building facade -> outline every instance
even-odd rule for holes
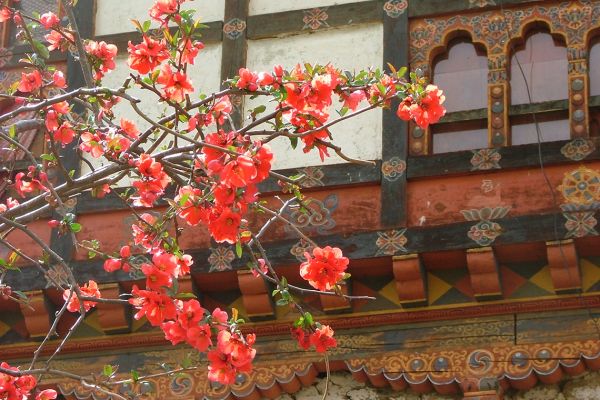
[[[391,110],[369,112],[333,127],[334,140],[352,157],[376,161],[376,167],[347,164],[334,156],[321,163],[318,157],[289,149],[275,164],[276,169],[303,174],[302,184],[314,215],[286,215],[320,244],[340,247],[351,260],[347,294],[376,298],[349,302],[342,298],[314,295],[302,299],[308,310],[335,329],[339,346],[328,355],[333,372],[330,398],[467,399],[521,399],[525,390],[534,398],[592,399],[600,397],[600,378],[592,372],[600,369],[600,239],[598,232],[600,193],[600,1],[462,0],[304,0],[196,0],[185,5],[196,8],[207,26],[202,37],[205,45],[191,78],[207,94],[219,89],[222,81],[236,74],[239,67],[269,71],[274,63],[290,67],[299,62],[329,63],[345,69],[407,65],[445,90],[448,113],[440,123],[425,130],[397,119]],[[121,388],[121,394],[141,393],[155,399],[201,399],[316,398],[323,390],[323,355],[300,350],[289,334],[294,311],[273,303],[269,284],[250,275],[231,247],[211,243],[207,232],[191,227],[182,231],[180,243],[195,257],[191,277],[180,285],[196,294],[205,308],[237,308],[258,337],[255,369],[229,388],[209,383],[203,370],[159,377]],[[117,365],[124,376],[141,365],[150,370],[161,364],[178,366],[191,349],[167,344],[162,333],[131,317],[131,310],[121,305],[99,304],[64,348],[58,364],[65,369],[94,372],[108,364]],[[21,272],[6,276],[11,287],[29,293],[31,308],[0,300],[0,358],[16,364],[30,357],[52,323],[55,310],[62,305],[62,294],[48,288],[35,269],[24,266]],[[128,18],[144,19],[150,0],[78,0],[77,15],[83,35],[117,44],[124,65],[128,40],[139,39]],[[72,207],[83,227],[77,239],[98,239],[114,249],[127,243],[131,219],[120,201],[108,195],[100,204],[82,195]],[[131,288],[139,277],[105,273],[100,262],[90,261],[48,231],[45,239],[70,262],[78,279],[101,281],[103,293],[116,295]],[[292,230],[280,226],[266,234],[270,259],[290,283],[302,284],[297,268],[310,244],[298,239]],[[11,85],[20,74],[18,60],[24,49],[12,41],[11,28],[6,25],[0,85]],[[106,398],[71,381],[47,380],[67,398]],[[52,61],[68,72],[71,88],[82,82],[73,56],[54,55]],[[121,85],[127,71],[118,69],[104,79],[104,85]],[[260,187],[266,201],[271,201],[278,187],[273,180]],[[143,109],[160,116],[160,105],[142,97]],[[22,0],[22,6],[48,7],[52,2]],[[58,328],[61,335],[74,317],[65,315]],[[237,101],[240,114],[256,103]],[[23,248],[31,245],[26,238],[12,237]],[[286,150],[286,143],[275,143],[276,149]]]

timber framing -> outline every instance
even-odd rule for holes
[[[381,210],[380,219],[383,226],[391,226],[406,225],[407,215],[407,189],[406,161],[408,153],[408,123],[399,119],[394,113],[399,104],[398,98],[393,100],[389,108],[385,108],[382,112],[382,143]],[[408,64],[409,48],[409,31],[408,14],[405,12],[395,18],[386,14],[383,23],[383,38],[384,44],[383,49],[384,69],[391,74],[390,65],[394,68],[400,68]]]
[[[312,238],[321,245],[341,248],[346,256],[352,260],[358,260],[456,250],[467,251],[478,247],[468,234],[473,225],[472,221],[437,226],[404,228],[361,232],[350,234],[334,234]],[[507,246],[527,243],[552,242],[566,238],[568,232],[564,226],[565,218],[564,213],[539,214],[497,219],[493,220],[502,227],[503,233],[495,239],[493,246]],[[121,271],[109,273],[102,268],[103,261],[91,260],[75,260],[71,262],[75,277],[81,282],[93,279],[100,283],[106,283],[130,281],[132,277]],[[38,269],[25,267],[19,273],[7,274],[6,283],[24,291],[40,290],[45,286],[45,281]],[[297,242],[297,238],[265,243],[270,261],[277,266],[297,265],[300,261],[289,251]],[[212,248],[187,249],[196,261],[192,267],[192,274],[211,274],[212,266],[205,261],[211,256]],[[600,256],[600,236],[589,236],[573,240],[582,255]],[[232,260],[229,267],[233,270],[244,270],[249,260],[244,256],[240,259]],[[600,219],[600,210],[592,211],[593,218]]]

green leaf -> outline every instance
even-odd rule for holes
[[[310,312],[305,312],[304,315],[304,319],[305,323],[309,326],[312,326],[314,322],[312,314],[308,313]]]
[[[50,55],[49,52],[48,48],[44,44],[39,41],[35,40],[33,40],[32,45],[33,43],[34,50],[40,57],[44,59],[48,59]]]
[[[196,299],[197,297],[195,294],[191,293],[178,293],[176,297],[178,299]]]
[[[139,373],[135,370],[131,370],[131,374],[133,382],[137,382],[139,379]]]
[[[292,149],[296,149],[296,148],[298,144],[298,137],[290,137],[290,142]]]
[[[56,156],[55,158],[54,154],[43,154],[40,156],[42,160],[43,160],[51,162],[56,161]]]
[[[103,375],[107,377],[109,377],[113,375],[114,371],[112,365],[107,365],[109,364],[105,365],[104,364],[103,371]]]
[[[188,354],[183,360],[182,359],[181,365],[183,368],[187,368],[191,367],[192,363],[191,356],[190,358]]]
[[[82,227],[81,224],[77,223],[72,223],[68,226],[70,226],[70,230],[74,233],[76,233],[80,232]]]
[[[236,249],[236,254],[238,258],[242,258],[241,257],[243,253],[242,246],[240,241],[238,241],[237,243],[236,241],[235,251]]]
[[[151,21],[149,20],[145,20],[147,21],[144,21],[142,28],[143,28],[143,32],[147,32],[149,29],[151,25]]]
[[[179,201],[179,206],[184,206],[186,202],[187,202],[190,196],[190,194],[189,193],[185,193],[181,198]]]
[[[288,301],[285,299],[282,298],[278,300],[277,299],[276,304],[278,306],[284,306],[288,305]]]
[[[9,131],[9,136],[11,139],[15,139],[16,135],[16,124],[15,126],[14,124],[10,126]]]

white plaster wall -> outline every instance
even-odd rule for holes
[[[104,35],[135,31],[135,26],[131,23],[131,19],[136,19],[142,21],[150,19],[148,11],[155,1],[152,0],[97,0],[96,5],[95,35]],[[184,3],[182,9],[197,9],[196,17],[200,17],[202,22],[221,21],[224,17],[224,0],[195,0]]]
[[[365,1],[373,1],[371,0],[304,0],[300,1],[296,0],[250,0],[249,7],[249,15],[255,15],[280,12],[294,10],[315,8],[316,7],[321,7]]]
[[[271,71],[274,64],[280,64],[289,70],[296,64],[306,62],[324,64],[331,63],[340,69],[358,70],[370,67],[381,67],[383,63],[383,32],[381,24],[366,24],[337,29],[327,30],[309,34],[249,41],[247,63],[249,69],[257,71]],[[348,156],[365,160],[381,159],[381,109],[375,109],[332,126],[333,143],[340,145]],[[283,138],[270,143],[276,154],[274,168],[279,169],[322,164],[316,149],[308,154],[302,152],[302,142],[294,151],[289,144],[289,140]],[[325,159],[325,165],[345,162],[330,150],[331,157]],[[255,107],[261,102],[257,100],[247,101],[245,105],[246,109]],[[333,119],[337,114],[332,108],[330,114]],[[334,104],[339,110],[340,104],[335,100]]]
[[[220,44],[208,44],[199,54],[194,65],[189,65],[188,70],[194,86],[195,92],[191,99],[198,99],[200,92],[208,94],[218,90],[220,86],[220,70],[222,49]],[[142,101],[139,105],[141,110],[149,116],[155,118],[160,116],[165,110],[163,103],[159,102],[157,96],[150,92],[136,88],[132,88],[126,92]],[[119,56],[116,61],[117,67],[111,72],[104,77],[102,85],[113,88],[119,88],[128,76],[131,71],[127,64],[127,54],[121,51]],[[126,101],[123,100],[113,108],[115,115],[115,120],[118,124],[122,116],[134,121],[142,131],[150,125],[136,114]],[[100,160],[89,157],[86,158],[95,166],[99,166],[103,164]],[[82,162],[82,173],[89,171],[88,166]]]
[[[199,54],[194,65],[188,65],[188,72],[193,84],[195,92],[191,99],[197,99],[200,92],[209,94],[219,89],[220,84],[221,44],[208,44]],[[158,97],[149,91],[136,88],[131,88],[127,93],[142,100],[140,108],[150,116],[157,117],[164,111],[164,105],[158,101]],[[120,55],[117,60],[117,68],[106,76],[102,82],[104,86],[116,88],[120,87],[131,72],[127,64],[127,56],[125,51],[120,51]],[[131,119],[139,123],[139,127],[145,127],[149,125],[139,117],[129,106],[127,102],[123,101],[114,108],[117,118],[124,117]]]

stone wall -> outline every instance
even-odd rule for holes
[[[327,396],[327,400],[447,400],[461,399],[463,396],[442,396],[436,393],[420,395],[410,391],[396,392],[390,389],[378,389],[355,381],[349,373],[345,372],[332,373]],[[530,390],[521,392],[510,392],[505,394],[504,400],[600,400],[600,372],[584,374],[576,378],[572,378],[555,385],[539,385]],[[281,400],[321,400],[325,385],[325,379],[319,379],[314,385],[303,389],[295,394],[282,396]]]

